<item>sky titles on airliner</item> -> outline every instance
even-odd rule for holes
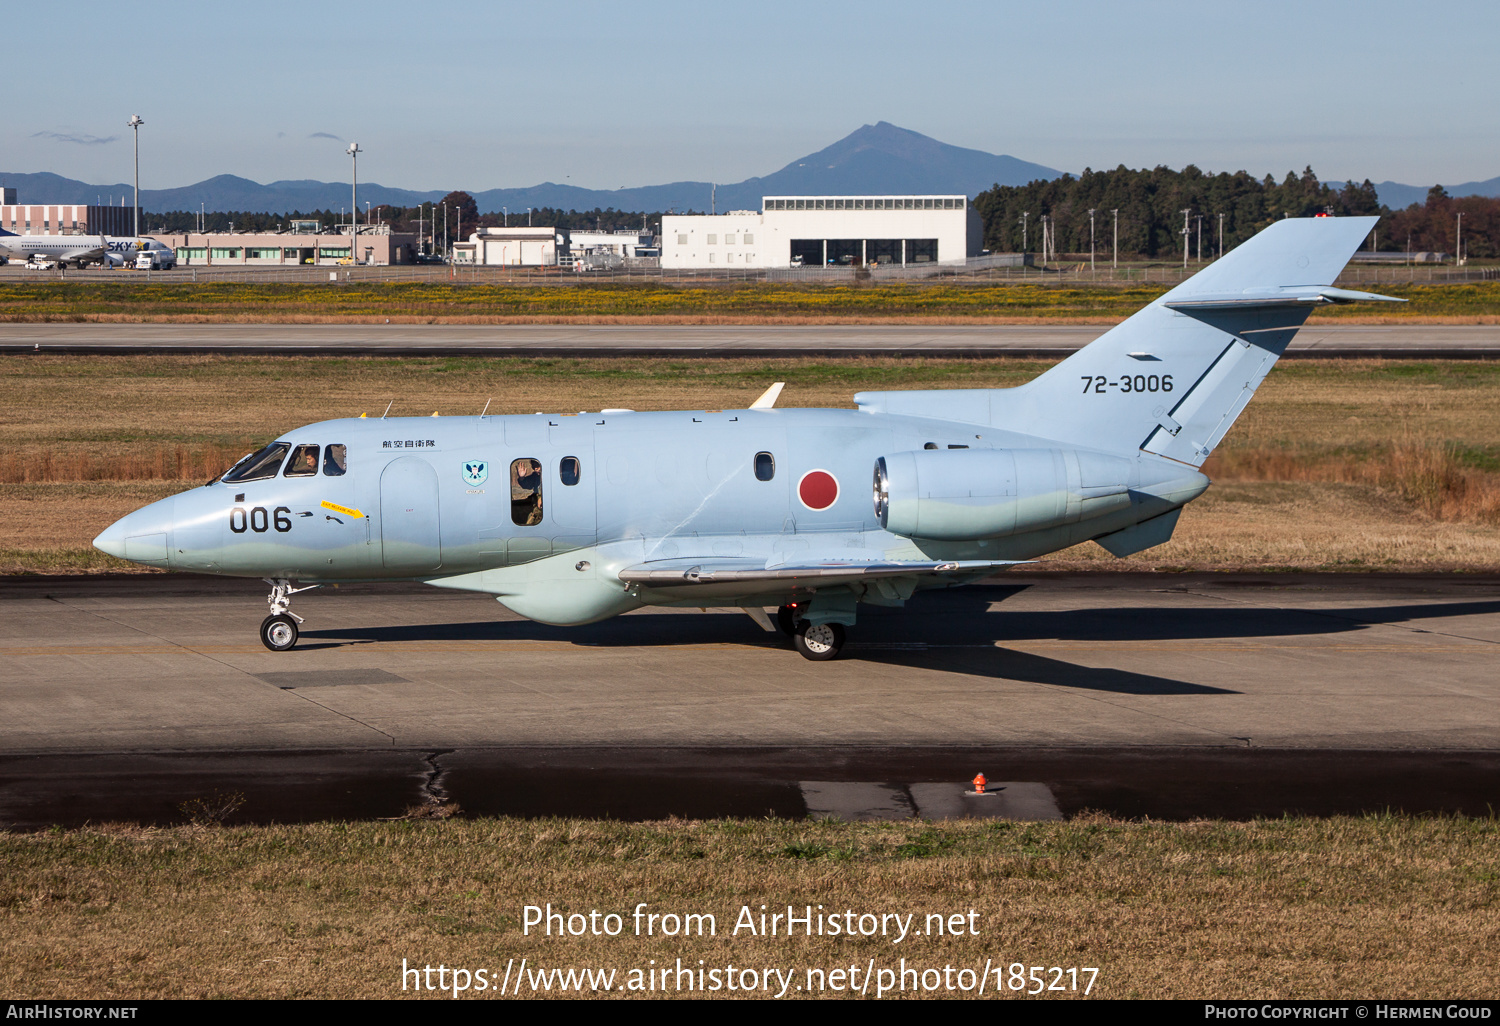
[[[391,440],[382,442],[382,449],[403,448],[414,448],[435,447],[435,440],[409,440]]]

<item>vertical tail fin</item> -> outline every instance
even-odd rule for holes
[[[1375,217],[1321,218],[1280,220],[1029,383],[1012,389],[863,393],[854,397],[862,409],[977,423],[1084,447],[1124,453],[1151,452],[1197,467],[1220,441],[1315,305],[1388,297],[1333,288],[1333,281],[1375,224]]]
[[[992,401],[992,424],[1094,448],[1122,451],[1141,449],[1198,467],[1228,430],[1315,305],[1385,297],[1332,288],[1332,283],[1374,225],[1375,217],[1287,219],[1275,223],[1038,378]]]

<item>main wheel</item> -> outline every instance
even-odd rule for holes
[[[798,613],[796,605],[782,605],[777,612],[777,621],[780,628],[786,635],[794,637],[797,633]]]
[[[834,623],[813,625],[804,621],[799,623],[795,637],[795,644],[798,651],[804,658],[816,661],[831,660],[838,655],[845,641],[845,633],[842,625]]]
[[[299,631],[295,620],[285,614],[269,615],[260,625],[260,637],[264,645],[272,651],[287,651],[294,647],[299,637]]]

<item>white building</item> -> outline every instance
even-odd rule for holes
[[[593,265],[606,266],[643,256],[654,256],[653,239],[649,233],[637,231],[595,231],[550,227],[489,227],[472,234],[467,241],[453,246],[455,263],[507,266],[555,266],[580,261]]]
[[[524,227],[491,227],[472,234],[466,243],[456,243],[453,247],[453,262],[458,263],[510,266],[557,266],[560,251],[565,255],[567,250],[567,230],[550,227]]]
[[[735,211],[720,215],[666,215],[662,217],[661,266],[665,268],[711,268],[963,264],[968,257],[980,255],[983,225],[965,196],[764,197],[761,211]]]

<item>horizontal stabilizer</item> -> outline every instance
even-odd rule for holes
[[[1344,304],[1367,301],[1405,303],[1406,299],[1327,286],[1319,287],[1300,286],[1268,289],[1254,289],[1239,293],[1199,295],[1183,299],[1163,302],[1164,307],[1189,313],[1197,310],[1226,310],[1311,305]]]
[[[769,565],[757,560],[720,560],[671,559],[647,562],[626,568],[617,575],[623,582],[663,587],[699,584],[809,580],[823,583],[905,576],[923,576],[950,573],[972,573],[1005,569],[1021,561],[950,561],[946,562],[892,561],[875,562],[817,561]]]

